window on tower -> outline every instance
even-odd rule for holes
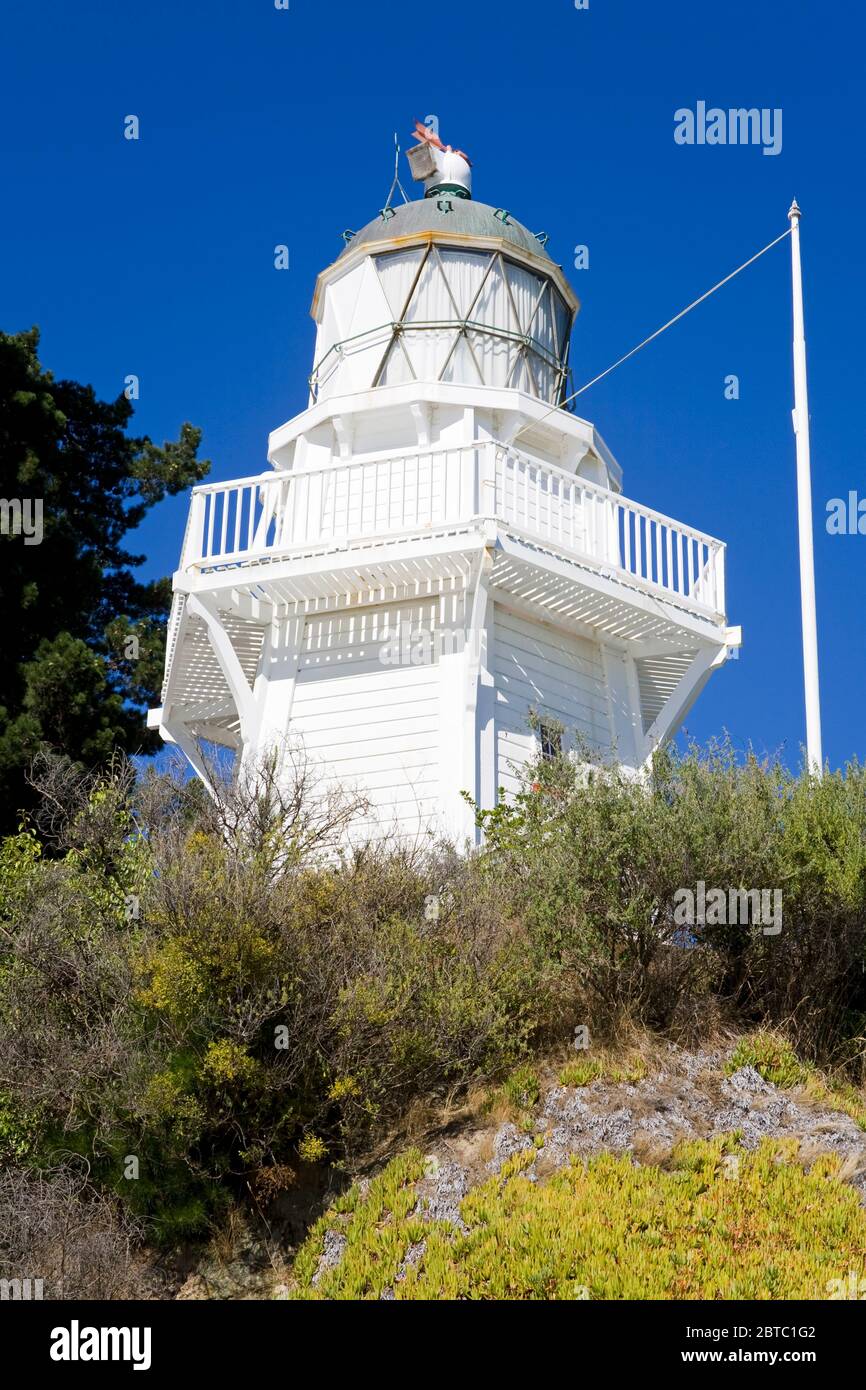
[[[540,722],[539,729],[542,757],[544,761],[553,761],[562,754],[562,730],[552,724]]]

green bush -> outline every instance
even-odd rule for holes
[[[750,757],[740,762],[724,744],[701,754],[659,756],[651,780],[638,784],[611,767],[559,758],[532,766],[517,798],[479,816],[486,847],[465,858],[442,846],[419,852],[372,846],[342,858],[320,853],[347,813],[341,802],[319,810],[273,792],[210,803],[195,786],[153,776],[137,784],[125,765],[87,779],[65,765],[46,764],[44,807],[0,851],[0,1164],[52,1165],[62,1153],[80,1153],[95,1177],[169,1243],[203,1230],[233,1191],[268,1190],[268,1174],[311,1165],[351,1165],[415,1106],[434,1107],[471,1086],[501,1087],[521,1114],[540,1096],[534,1054],[570,1039],[575,1025],[593,1023],[593,1037],[633,1021],[679,1036],[717,1021],[786,1035],[803,1061],[841,1066],[840,1084],[859,1085],[866,1009],[866,776],[857,763],[820,781]],[[756,924],[679,926],[673,914],[676,893],[697,883],[783,889],[782,932],[766,936]],[[742,1053],[772,1078],[784,1079],[801,1063]],[[595,1058],[565,1069],[571,1085],[593,1079]],[[138,1179],[125,1176],[128,1156],[138,1159]],[[864,1113],[852,1094],[848,1113]],[[639,1079],[637,1063],[621,1079]]]
[[[657,1028],[700,1026],[714,1006],[734,1022],[793,1024],[801,1048],[824,1060],[848,1048],[852,1058],[866,1023],[866,772],[857,762],[820,780],[794,775],[777,761],[738,760],[728,742],[681,756],[670,749],[657,756],[650,781],[640,782],[584,753],[579,759],[560,757],[531,767],[518,797],[478,816],[486,837],[479,868],[507,888],[510,913],[527,929],[537,969],[567,1005],[579,997],[584,1010],[574,1021],[596,1017],[604,1024],[622,1014]],[[781,890],[782,931],[767,934],[754,922],[679,926],[675,914],[678,893],[701,882],[724,890]]]
[[[784,1039],[765,1033],[759,1033],[742,1039],[735,1048],[727,1062],[725,1070],[728,1075],[745,1066],[752,1066],[767,1081],[779,1087],[787,1088],[804,1083],[809,1077],[808,1069],[801,1063],[790,1044]]]
[[[522,1064],[513,1071],[504,1084],[503,1091],[505,1098],[517,1112],[527,1112],[532,1110],[540,1098],[541,1088],[537,1074],[530,1064]]]
[[[34,1151],[46,1165],[62,1150],[86,1156],[96,1177],[151,1223],[152,1233],[168,1243],[204,1230],[232,1187],[261,1186],[274,1166],[345,1161],[420,1098],[432,1104],[457,1088],[505,1074],[521,1060],[542,1016],[543,994],[535,992],[524,933],[501,928],[501,901],[472,865],[446,852],[414,856],[372,849],[344,861],[317,864],[298,854],[283,858],[284,842],[264,832],[253,847],[240,835],[234,843],[206,806],[184,807],[185,789],[149,801],[161,809],[145,823],[122,777],[75,788],[72,807],[44,855],[33,831],[5,843],[0,862],[0,1022],[6,1044],[0,1056],[0,1157]],[[123,1165],[130,1154],[139,1161],[138,1178],[127,1181]]]

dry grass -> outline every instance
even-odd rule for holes
[[[208,1255],[217,1265],[224,1267],[233,1263],[239,1258],[248,1237],[248,1222],[240,1207],[232,1205],[227,1212],[224,1220],[215,1227],[207,1248]]]

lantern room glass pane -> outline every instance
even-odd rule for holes
[[[481,365],[477,353],[473,354],[469,344],[469,335],[460,332],[452,353],[442,373],[442,380],[448,382],[457,382],[465,384],[489,384],[483,378]]]
[[[511,339],[477,330],[469,332],[467,336],[480,369],[484,385],[496,387],[504,387],[508,384],[520,347],[518,343]]]
[[[383,359],[377,355],[377,384],[386,385],[408,380],[461,382],[498,387],[516,387],[554,403],[561,397],[560,377],[555,364],[564,360],[571,314],[552,281],[497,252],[434,244],[384,253],[372,258],[392,318],[404,325],[400,337]],[[346,344],[344,351],[350,361],[371,347],[369,336],[381,342],[378,332]],[[461,336],[458,323],[467,321],[473,326]],[[333,378],[329,372],[323,374],[330,385]],[[350,369],[354,384],[358,371]],[[532,340],[527,354],[526,336]]]
[[[527,334],[539,294],[545,282],[539,277],[511,262],[506,262],[506,271],[511,294],[517,315],[520,333]]]
[[[468,315],[477,296],[489,266],[491,257],[490,253],[456,250],[440,247],[436,249],[440,258],[442,267],[456,305],[459,317],[464,318]]]
[[[402,317],[409,293],[415,280],[419,266],[424,255],[424,247],[381,255],[375,258],[376,269],[394,319],[398,320]]]
[[[540,345],[553,356],[557,356],[553,320],[551,309],[551,288],[548,284],[544,289],[537,305],[528,331],[533,340]]]
[[[502,261],[497,258],[485,282],[479,298],[470,316],[473,323],[485,324],[514,332],[520,332],[519,325],[516,320],[502,270]]]
[[[551,364],[536,353],[529,354],[533,374],[537,383],[539,397],[554,405],[559,400],[559,374]]]
[[[416,377],[419,381],[434,382],[439,380],[456,338],[457,332],[454,327],[444,327],[431,329],[405,330],[400,336]],[[477,375],[469,377],[469,381],[477,381]]]
[[[431,322],[453,322],[456,316],[441,269],[435,257],[432,253],[426,259],[402,319],[406,323]]]
[[[560,360],[564,360],[568,343],[568,338],[571,315],[567,306],[557,291],[551,287],[551,293],[553,298],[556,321],[557,342],[558,346],[557,351]]]

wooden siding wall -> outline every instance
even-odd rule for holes
[[[526,724],[531,708],[543,718],[546,713],[565,726],[565,747],[571,745],[573,732],[578,729],[597,750],[610,751],[611,741],[605,684],[600,649],[590,641],[526,619],[497,605],[494,632],[494,662],[496,703],[497,783],[510,795],[519,789],[519,768],[538,751],[538,740]]]

